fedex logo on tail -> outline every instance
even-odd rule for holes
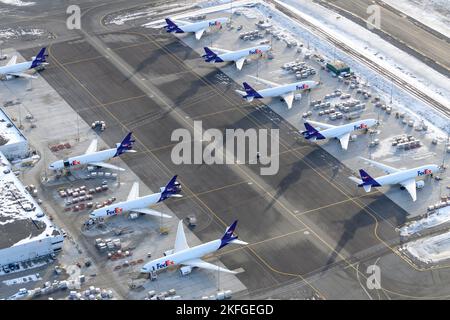
[[[209,22],[209,26],[213,26],[220,27],[222,26],[220,21],[216,21],[214,22]]]
[[[432,174],[432,170],[430,169],[425,169],[422,171],[418,170],[417,175],[420,176]]]
[[[262,50],[258,49],[254,49],[256,50],[249,50],[249,54],[262,54]]]
[[[364,123],[359,124],[361,125],[356,126],[355,124],[354,129],[354,130],[358,130],[367,129],[368,127],[368,125]]]

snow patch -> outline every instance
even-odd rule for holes
[[[19,6],[19,7],[26,6],[31,6],[37,4],[34,2],[30,2],[18,0],[0,0],[0,2],[1,2],[8,5]]]
[[[41,29],[33,28],[26,29],[26,28],[22,29],[18,29],[6,28],[4,29],[0,29],[0,38],[7,39],[17,39],[24,36],[33,36],[38,37],[44,34],[45,31]]]
[[[410,236],[426,229],[432,228],[448,222],[450,222],[450,206],[446,207],[440,209],[434,213],[431,214],[426,217],[416,221],[414,221],[406,225],[399,229],[401,236]]]
[[[409,16],[448,37],[450,37],[450,6],[448,0],[383,0],[385,3]]]
[[[436,263],[450,259],[450,231],[440,235],[429,237],[408,243],[404,247],[409,253],[417,259],[425,263]]]

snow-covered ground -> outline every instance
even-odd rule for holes
[[[405,245],[404,248],[407,252],[420,261],[427,263],[438,263],[450,259],[450,232],[447,232],[436,236],[428,237],[411,242]]]
[[[139,19],[145,18],[150,19],[154,16],[163,14],[168,16],[175,12],[179,12],[181,10],[187,10],[196,7],[196,4],[192,4],[174,3],[176,4],[171,4],[155,7],[157,8],[152,7],[144,10],[122,14],[114,15],[108,19],[106,23],[109,24],[122,25],[129,22]]]
[[[350,45],[356,50],[378,64],[390,70],[413,86],[418,88],[444,105],[450,105],[450,82],[448,78],[429,67],[414,57],[393,46],[375,34],[345,18],[337,19],[335,13],[317,4],[310,2],[300,2],[296,0],[284,0],[278,2],[305,19],[319,26],[338,39]],[[232,11],[241,10],[245,6],[255,3],[262,4],[251,10],[255,12],[260,12],[267,16],[271,15],[273,20],[287,33],[309,45],[313,51],[318,51],[329,59],[335,58],[344,61],[357,73],[363,76],[377,90],[379,95],[386,100],[390,99],[391,89],[393,93],[393,104],[401,109],[410,110],[418,121],[425,119],[430,121],[433,128],[439,129],[441,135],[446,136],[443,132],[447,130],[450,123],[448,118],[425,103],[413,97],[402,89],[392,85],[390,81],[371,69],[355,61],[345,53],[336,48],[330,43],[321,39],[309,30],[301,26],[296,22],[262,1],[234,1]],[[231,4],[220,1],[220,5],[212,6],[206,1],[207,5],[198,4],[202,9],[176,15],[171,18],[181,19],[196,15],[218,12],[230,13]],[[143,24],[144,27],[154,28],[161,27],[164,23],[163,18]]]
[[[326,31],[342,41],[350,45],[360,53],[393,72],[407,82],[423,91],[431,97],[445,105],[450,105],[450,82],[448,78],[429,67],[414,57],[406,53],[382,39],[377,35],[345,18],[336,19],[336,13],[311,2],[301,2],[294,0],[282,0],[285,6],[312,23],[319,25]],[[427,119],[433,118],[433,123],[442,129],[449,125],[449,119],[441,116],[437,119],[429,116],[430,107],[414,98],[402,90],[395,90],[394,98],[398,104],[403,105],[420,116]],[[371,84],[381,90],[386,96],[390,96],[391,82],[366,67],[356,63],[343,52],[336,50],[336,56],[350,65],[361,75],[365,75]],[[334,50],[333,46],[323,41],[317,41],[317,38],[311,37],[312,45],[321,51],[330,53]],[[288,25],[289,20],[283,24]]]
[[[0,0],[0,2],[6,4],[16,6],[29,6],[34,5],[37,3],[29,1],[13,0]]]
[[[43,279],[38,275],[40,274],[32,274],[27,276],[2,281],[5,285],[9,286],[19,284],[26,283],[32,281],[39,281]]]
[[[450,37],[450,0],[382,0],[386,3],[398,10],[401,11],[431,28],[443,34],[448,37]]]
[[[427,229],[435,227],[441,225],[450,221],[450,206],[442,208],[424,218],[412,222],[402,227],[399,231],[401,236],[410,236],[417,233]]]
[[[0,29],[0,39],[17,39],[21,37],[28,36],[38,37],[43,35],[45,32],[44,30],[36,28],[20,28],[16,29],[10,28],[6,28],[4,29]]]

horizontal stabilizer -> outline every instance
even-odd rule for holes
[[[362,184],[362,180],[355,177],[354,176],[350,176],[349,179],[353,181],[359,185],[360,184]]]
[[[248,243],[244,241],[236,239],[229,242],[233,244],[248,245]]]

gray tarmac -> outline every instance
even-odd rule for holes
[[[105,120],[109,128],[101,135],[104,141],[111,145],[120,139],[125,131],[132,129],[137,139],[137,154],[123,156],[123,160],[152,190],[163,185],[172,174],[179,174],[186,197],[166,203],[180,219],[194,212],[200,220],[194,232],[202,241],[212,240],[222,233],[225,225],[239,218],[238,235],[252,245],[245,248],[227,246],[219,255],[221,261],[230,269],[244,268],[237,276],[248,288],[248,296],[297,282],[306,285],[306,290],[297,292],[297,297],[308,297],[314,293],[329,298],[339,298],[333,290],[319,290],[306,279],[341,266],[347,266],[366,251],[386,253],[387,246],[399,241],[394,227],[403,224],[406,213],[382,194],[375,192],[362,196],[347,179],[349,172],[334,158],[319,147],[300,140],[294,129],[263,105],[243,103],[232,91],[237,87],[235,83],[223,84],[220,70],[202,64],[197,54],[173,37],[139,30],[130,30],[97,37],[133,69],[133,74],[121,73],[110,58],[104,57],[83,40],[53,44],[49,49],[51,66],[41,74],[77,112],[89,123],[96,119]],[[260,176],[258,164],[238,165],[174,165],[170,158],[173,142],[169,139],[173,130],[182,127],[192,131],[191,120],[203,120],[203,128],[280,128],[280,171],[275,176]],[[156,91],[144,92],[133,84],[140,80]],[[193,70],[186,67],[185,60],[198,65]],[[33,49],[20,52],[27,57],[32,55]],[[130,47],[132,39],[137,45]],[[85,52],[81,60],[79,52]]]

